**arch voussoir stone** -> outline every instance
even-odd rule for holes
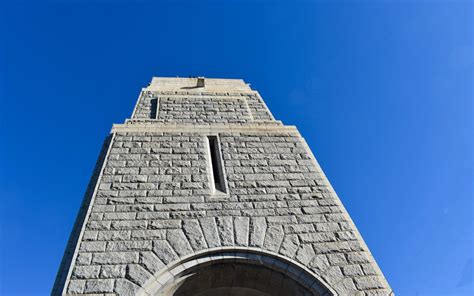
[[[194,251],[197,251],[205,249],[208,247],[206,241],[202,232],[201,227],[198,220],[194,220],[185,219],[187,220],[183,220],[183,227],[184,233],[189,243]]]
[[[224,216],[222,217],[216,217],[216,222],[219,236],[221,244],[224,246],[233,246],[234,244],[233,216]]]
[[[234,217],[234,227],[235,237],[234,242],[235,240],[235,245],[240,246],[248,246],[249,240],[249,218],[247,217]]]
[[[217,247],[221,245],[220,238],[218,232],[217,225],[214,217],[210,217],[208,218],[203,218],[199,219],[199,222],[205,239],[209,248],[212,248]]]
[[[269,250],[273,252],[278,252],[279,249],[284,237],[284,233],[283,229],[281,225],[272,225],[267,228],[266,234],[265,236],[263,248],[267,250]]]
[[[150,251],[140,252],[139,263],[140,265],[146,269],[152,274],[157,272],[162,269],[165,265],[155,254],[154,252]]]
[[[126,296],[133,296],[141,294],[144,294],[144,292],[143,288],[142,288],[131,281],[127,279],[117,279],[115,283],[114,291],[117,295]]]
[[[155,240],[153,243],[153,252],[166,264],[167,264],[179,258],[179,256],[178,255],[170,245],[167,240]]]
[[[266,219],[263,217],[253,217],[251,218],[250,231],[250,240],[249,245],[252,247],[263,247],[267,226]]]
[[[298,249],[300,245],[300,242],[298,238],[298,235],[294,234],[289,234],[285,235],[280,248],[279,253],[289,258],[294,258]]]
[[[184,233],[181,229],[169,229],[171,230],[167,230],[167,240],[177,255],[178,254],[179,256],[183,256],[193,252],[191,245]]]

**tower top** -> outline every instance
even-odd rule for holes
[[[183,78],[179,77],[153,77],[151,82],[146,90],[152,91],[156,90],[165,91],[192,90],[215,91],[222,91],[247,92],[251,91],[250,85],[245,83],[242,79],[222,79],[198,77]]]

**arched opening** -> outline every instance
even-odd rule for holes
[[[312,295],[309,290],[294,280],[281,273],[262,266],[249,264],[226,262],[220,262],[201,267],[197,266],[181,274],[179,279],[166,287],[158,295],[189,296],[216,296],[221,295],[244,296],[296,295]]]
[[[241,250],[225,251],[221,250],[211,251],[190,257],[169,267],[168,270],[155,277],[156,281],[145,286],[145,290],[148,295],[165,296],[218,296],[222,295],[237,296],[271,296],[275,295],[282,296],[309,295],[335,295],[314,275],[307,269],[276,254],[269,254],[254,250]]]

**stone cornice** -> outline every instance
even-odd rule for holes
[[[132,123],[128,124],[114,124],[111,130],[111,133],[126,132],[184,132],[207,133],[218,133],[223,132],[238,133],[242,132],[251,133],[286,132],[291,133],[298,132],[295,126],[274,125],[268,124],[248,124],[244,125],[234,124],[218,124],[206,125],[184,124],[179,124],[147,123]]]
[[[143,88],[142,90],[144,94],[148,95],[159,96],[202,96],[213,97],[217,96],[222,97],[236,97],[249,96],[258,95],[258,92],[253,90],[243,91],[232,92],[216,91],[204,91],[200,89],[192,90],[193,89],[183,90],[169,90],[167,91],[151,89],[147,88]]]

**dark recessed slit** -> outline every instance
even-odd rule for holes
[[[212,170],[212,178],[211,182],[213,182],[215,190],[226,194],[226,188],[224,178],[223,169],[218,141],[217,136],[208,136],[209,145],[211,162]]]
[[[150,119],[157,119],[157,112],[158,104],[158,100],[159,99],[155,98],[150,101],[151,105]]]

